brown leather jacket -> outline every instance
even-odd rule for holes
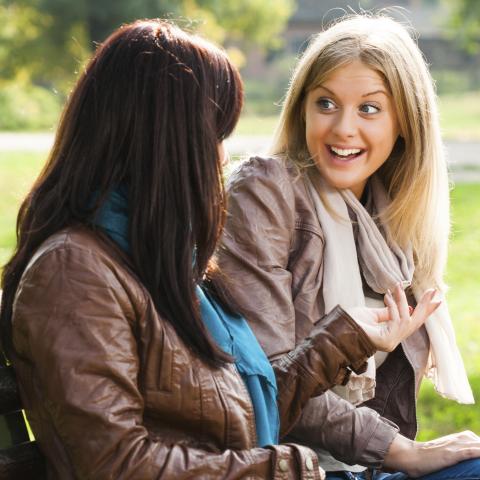
[[[290,444],[257,449],[253,412],[248,392],[233,365],[213,370],[191,353],[172,328],[155,310],[151,297],[136,277],[123,253],[107,239],[79,226],[53,235],[40,247],[24,273],[16,295],[13,318],[14,365],[27,415],[36,438],[47,458],[49,479],[75,479],[237,479],[250,478],[273,479],[320,479],[317,460],[313,452],[307,448]],[[350,368],[360,371],[373,348],[365,333],[339,308],[326,317],[322,326],[289,355],[281,358],[274,365],[278,383],[282,433],[286,433],[297,419],[307,399],[344,380]]]
[[[228,214],[223,236],[218,251],[219,266],[229,280],[230,288],[238,304],[270,358],[275,358],[294,348],[310,334],[312,326],[319,323],[324,314],[322,294],[323,245],[324,237],[313,203],[302,177],[293,166],[280,159],[255,157],[242,164],[230,177],[228,184]],[[322,448],[344,463],[380,467],[391,442],[397,433],[397,429],[390,421],[394,422],[407,437],[414,438],[417,429],[415,405],[417,392],[426,367],[429,345],[426,332],[423,328],[405,340],[377,371],[376,396],[364,406],[356,408],[331,392],[310,400],[299,423],[289,438],[314,448]]]

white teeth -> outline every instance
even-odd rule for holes
[[[347,156],[360,153],[361,151],[361,149],[341,149],[331,146],[330,145],[330,149],[336,154],[340,156]]]

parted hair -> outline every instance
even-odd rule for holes
[[[206,361],[215,364],[230,360],[209,336],[201,320],[194,287],[205,273],[223,227],[225,212],[225,198],[218,144],[234,130],[242,107],[243,89],[239,73],[222,50],[200,37],[186,32],[169,22],[155,19],[139,21],[121,27],[101,44],[84,70],[72,92],[62,115],[53,147],[45,167],[21,206],[17,222],[17,247],[2,274],[3,300],[1,311],[2,344],[5,352],[11,351],[11,320],[14,297],[22,274],[35,251],[46,238],[65,227],[81,223],[93,229],[92,217],[112,190],[126,185],[128,193],[129,223],[128,232],[131,256],[136,273],[151,295],[157,309],[172,325],[183,340]]]
[[[426,63],[416,43],[405,26],[385,15],[364,13],[347,16],[314,37],[298,62],[292,76],[275,133],[271,153],[285,157],[296,164],[301,172],[313,166],[306,145],[303,109],[307,93],[318,86],[337,68],[357,60],[381,74],[391,94],[396,110],[401,132],[390,156],[378,172],[391,199],[388,209],[381,217],[391,237],[402,246],[412,243],[416,267],[414,281],[424,288],[435,286],[444,289],[443,278],[450,225],[449,212],[449,188],[447,166],[441,138],[434,85]]]

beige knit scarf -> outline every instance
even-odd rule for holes
[[[399,246],[392,242],[387,243],[387,232],[380,222],[376,223],[370,214],[353,194],[350,190],[337,190],[329,187],[319,174],[305,177],[325,239],[325,245],[323,255],[323,296],[326,313],[339,304],[344,307],[359,306],[365,305],[360,268],[365,280],[373,291],[383,294],[400,282],[405,286],[411,285],[414,271],[413,255],[411,249],[402,250]],[[461,357],[456,344],[455,336],[445,299],[443,298],[442,304],[427,320],[426,325],[431,347],[428,375],[433,381],[437,391],[443,396],[461,403],[474,403],[473,396]],[[354,404],[359,404],[373,397],[375,384],[375,365],[372,357],[366,372],[361,375],[353,375],[346,387],[336,387],[337,393]],[[369,180],[370,195],[377,218],[388,205],[389,199],[379,179],[374,176]],[[356,244],[352,224],[349,217],[348,208],[356,215],[358,230]],[[423,292],[414,283],[411,288],[417,301]]]

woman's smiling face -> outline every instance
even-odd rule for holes
[[[325,180],[333,187],[341,189],[349,189],[360,199],[368,178],[387,160],[400,133],[394,103],[381,75],[361,62],[356,60],[333,71],[322,84],[308,93],[305,102],[306,141],[308,150]]]

